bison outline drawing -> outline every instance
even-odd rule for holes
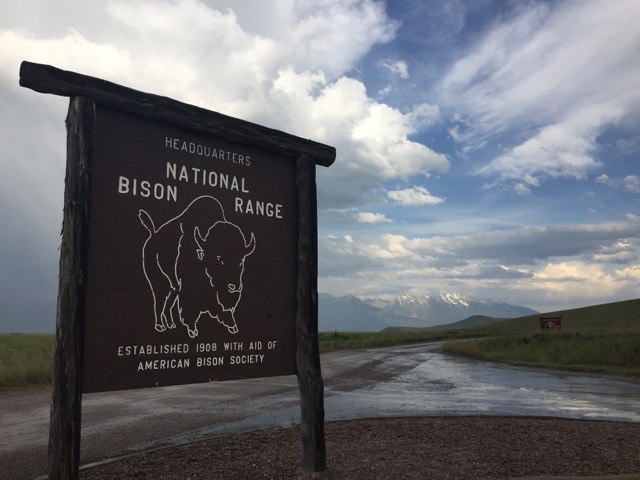
[[[178,320],[184,325],[190,338],[196,338],[198,334],[197,322],[204,313],[227,328],[229,333],[236,334],[239,330],[236,322],[235,311],[242,296],[245,261],[256,249],[256,239],[252,232],[248,242],[239,226],[226,220],[223,207],[216,198],[206,195],[195,198],[179,215],[157,227],[148,211],[140,209],[138,215],[141,223],[148,230],[149,235],[142,248],[142,263],[144,274],[151,289],[156,331],[161,332],[175,328]]]

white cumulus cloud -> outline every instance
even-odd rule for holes
[[[357,223],[369,224],[382,223],[389,223],[393,222],[383,214],[371,212],[359,212],[355,214],[355,219]]]
[[[444,202],[445,198],[438,197],[431,194],[425,187],[419,186],[415,186],[411,188],[388,191],[387,196],[395,202],[404,206],[429,206],[438,204]]]

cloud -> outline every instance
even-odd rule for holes
[[[564,308],[568,304],[588,304],[636,297],[640,248],[640,217],[630,215],[626,221],[568,226],[531,227],[463,235],[424,237],[410,237],[391,233],[350,235],[348,240],[335,236],[321,236],[319,242],[320,256],[319,281],[324,291],[340,295],[352,294],[365,296],[375,290],[370,279],[380,279],[387,292],[417,290],[427,291],[460,290],[480,298],[495,298],[496,290],[502,291],[504,301],[542,308]]]
[[[633,243],[629,241],[619,241],[606,245],[602,245],[597,252],[590,256],[593,261],[610,264],[629,264],[638,260],[638,256]]]
[[[423,103],[416,105],[410,113],[408,117],[412,125],[413,125],[418,129],[430,126],[440,119],[440,110],[438,106],[426,103]]]
[[[625,221],[599,224],[535,227],[530,227],[490,232],[479,232],[474,234],[453,236],[418,237],[412,238],[396,234],[367,235],[360,239],[354,237],[358,250],[351,250],[352,254],[367,256],[369,252],[373,261],[389,257],[409,259],[413,267],[417,259],[424,264],[438,267],[462,265],[477,261],[490,262],[497,266],[510,268],[521,265],[538,265],[556,258],[575,257],[600,260],[605,256],[617,256],[620,261],[626,256],[626,262],[635,261],[636,257],[628,254],[633,252],[637,253],[640,246],[640,217],[631,216]]]
[[[408,180],[418,175],[424,175],[431,171],[446,172],[451,164],[446,155],[437,152],[420,143],[408,138],[415,130],[413,113],[406,114],[386,104],[375,102],[367,97],[364,85],[356,80],[344,77],[326,86],[313,101],[309,100],[311,116],[306,122],[314,122],[309,127],[309,136],[335,146],[338,152],[338,157],[334,165],[327,171],[320,171],[318,175],[319,201],[321,208],[342,208],[362,205],[376,195],[381,183],[395,179]]]
[[[640,265],[633,265],[628,267],[615,271],[616,275],[629,281],[637,283],[640,282]]]
[[[604,294],[610,294],[617,291],[625,298],[629,291],[629,282],[622,276],[618,275],[614,272],[607,272],[602,265],[585,263],[577,260],[557,262],[548,263],[536,273],[535,285],[552,295],[565,295],[581,299],[588,304],[598,303],[592,300],[597,299]]]
[[[408,66],[406,62],[402,60],[395,61],[388,59],[380,60],[377,65],[381,68],[384,68],[388,70],[393,74],[398,76],[402,79],[408,79],[409,77]]]
[[[391,41],[400,24],[388,18],[381,3],[370,0],[337,1],[327,0],[320,3],[277,3],[275,15],[257,26],[254,12],[240,1],[237,11],[227,8],[219,10],[197,0],[179,0],[172,2],[108,2],[104,8],[103,21],[112,30],[108,43],[103,40],[103,28],[67,31],[64,35],[39,38],[22,29],[0,30],[0,74],[14,81],[20,60],[27,59],[95,76],[197,105],[336,146],[339,158],[333,167],[319,175],[318,194],[320,208],[356,208],[377,195],[381,182],[396,179],[406,180],[435,170],[443,172],[450,168],[447,157],[410,138],[420,126],[431,124],[438,115],[437,106],[421,103],[405,113],[391,106],[370,99],[362,82],[344,75],[375,45]],[[168,65],[171,71],[171,81],[166,81]],[[248,27],[256,28],[260,33],[249,32]]]
[[[501,15],[486,12],[484,6],[448,2],[410,2],[408,12],[376,0],[273,1],[179,0],[162,1],[48,2],[28,0],[6,4],[0,29],[0,81],[1,111],[0,174],[4,180],[0,200],[11,207],[0,211],[2,264],[0,304],[19,301],[50,302],[54,295],[64,175],[64,117],[69,99],[37,94],[17,86],[18,67],[21,59],[50,64],[172,98],[335,146],[338,158],[330,169],[317,169],[322,284],[338,292],[395,292],[421,288],[462,290],[471,295],[507,291],[508,301],[534,297],[542,303],[558,298],[574,299],[585,293],[637,296],[638,217],[614,222],[586,224],[577,211],[554,215],[555,225],[514,228],[526,221],[535,225],[538,217],[531,205],[543,183],[553,178],[566,193],[566,181],[589,180],[617,188],[607,194],[621,200],[615,207],[620,216],[634,209],[639,180],[627,164],[609,165],[609,154],[632,156],[638,150],[637,113],[640,109],[640,87],[635,59],[640,48],[637,2],[532,2],[499,8]],[[433,172],[449,173],[441,176],[448,201],[420,186]],[[470,197],[481,182],[487,184],[482,200],[471,205]],[[505,207],[494,202],[505,191],[514,203]],[[517,219],[504,220],[504,209],[518,209]],[[396,207],[441,205],[438,209]],[[597,277],[604,280],[602,292],[595,287]],[[559,285],[571,266],[566,288]],[[432,223],[418,223],[421,215]],[[562,221],[584,223],[563,226]],[[428,238],[424,231],[440,233]]]
[[[450,129],[453,137],[471,150],[480,150],[489,138],[504,137],[510,142],[504,153],[490,160],[476,173],[512,183],[530,190],[533,184],[520,180],[527,175],[540,181],[563,177],[580,180],[603,165],[597,157],[597,137],[607,128],[634,114],[640,106],[640,84],[637,80],[637,63],[632,61],[640,47],[640,32],[636,27],[640,6],[632,1],[620,1],[605,8],[590,2],[549,4],[536,2],[517,10],[517,15],[508,16],[485,34],[482,40],[453,65],[440,84],[441,107],[445,106],[452,119],[464,117],[465,123],[456,122]]]
[[[0,94],[3,98],[0,172],[4,180],[0,199],[12,209],[2,213],[2,264],[0,304],[34,301],[33,295],[54,299],[63,189],[65,136],[64,121],[68,99],[35,94],[18,86],[18,73],[21,60],[50,64],[59,68],[93,76],[202,107],[336,146],[339,155],[332,169],[318,169],[318,201],[321,209],[335,208],[349,212],[381,194],[381,184],[388,180],[407,180],[434,170],[445,171],[450,167],[447,157],[410,138],[419,126],[430,123],[438,108],[420,104],[405,111],[369,98],[363,82],[348,75],[373,47],[391,41],[401,25],[387,16],[383,3],[372,0],[324,0],[320,2],[227,2],[188,0],[155,1],[141,0],[136,2],[114,1],[81,5],[76,2],[26,2],[24,8],[7,10],[15,16],[4,16],[0,33]],[[365,211],[349,218],[349,222],[390,223],[384,215]],[[25,131],[33,137],[25,141]]]
[[[415,239],[411,241],[417,250],[428,253],[435,252],[444,252],[456,259],[484,259],[491,260],[507,265],[514,264],[518,265],[535,264],[556,257],[565,257],[601,254],[606,247],[609,252],[619,249],[621,239],[626,239],[637,248],[640,240],[640,217],[632,216],[625,221],[592,225],[588,224],[538,227],[527,227],[504,231],[483,232],[475,234],[452,237],[437,237],[429,239]]]
[[[636,175],[628,175],[630,176],[625,176],[624,181],[624,183],[625,189],[633,193],[640,193],[640,176]]]
[[[528,195],[532,193],[532,191],[527,184],[521,182],[517,182],[513,187],[516,192],[520,195]]]
[[[355,62],[368,52],[375,43],[385,43],[393,39],[399,24],[387,17],[383,4],[368,0],[354,0],[346,1],[330,0],[321,2],[302,2],[298,5],[294,5],[298,19],[292,29],[290,46],[295,63],[301,65],[310,70],[320,69],[336,77],[349,71]]]
[[[528,279],[534,276],[532,272],[526,269],[516,269],[501,265],[489,265],[475,262],[469,264],[456,275],[456,279],[465,280],[476,280],[523,279]]]
[[[612,105],[602,105],[598,104],[584,108],[564,122],[545,127],[536,135],[491,161],[485,166],[477,170],[477,174],[485,176],[496,176],[502,180],[524,180],[527,185],[538,186],[541,179],[549,178],[570,177],[580,180],[585,179],[588,172],[601,167],[602,163],[594,159],[592,155],[596,148],[596,138],[607,123],[607,119],[613,120],[620,117],[620,110]]]
[[[615,145],[616,149],[621,153],[625,155],[630,155],[640,151],[640,136],[636,136],[630,139],[620,139],[616,140]]]
[[[436,205],[443,202],[445,199],[434,196],[424,187],[420,186],[416,186],[407,189],[388,191],[387,196],[398,204],[405,206],[429,206]]]
[[[615,188],[623,188],[628,191],[632,193],[640,193],[640,176],[636,175],[627,175],[622,178],[610,178],[607,174],[603,174],[594,179],[599,183]]]
[[[376,224],[385,224],[394,223],[393,219],[389,218],[385,214],[381,213],[365,211],[358,211],[354,209],[332,209],[319,212],[319,223],[322,224],[342,225],[365,224],[373,225]]]
[[[359,212],[355,214],[355,219],[357,223],[369,224],[384,223],[389,223],[393,222],[383,214],[370,212]]]

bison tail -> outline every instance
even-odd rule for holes
[[[140,209],[139,211],[139,215],[138,216],[143,226],[148,230],[150,234],[152,234],[156,233],[155,226],[152,219],[148,213],[144,210]]]

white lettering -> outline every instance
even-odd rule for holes
[[[235,197],[235,212],[240,213],[251,214],[260,216],[264,216],[272,218],[282,219],[283,215],[282,210],[284,205],[280,204],[276,204],[269,202],[258,201],[249,199],[245,200],[239,197]]]
[[[146,198],[150,196],[150,182],[146,181],[142,181],[140,185],[141,185],[141,191],[140,195]]]
[[[224,357],[198,357],[196,361],[196,367],[203,367],[220,366],[224,365]]]
[[[166,176],[167,178],[171,178],[176,179],[176,172],[177,164],[169,162],[167,162],[167,171]]]
[[[123,194],[127,194],[129,191],[129,182],[128,178],[121,176],[119,178],[118,193]]]
[[[161,359],[141,361],[138,366],[138,371],[172,369],[189,368],[190,364],[190,359],[187,358],[183,359],[177,359],[174,358],[170,359]]]
[[[135,345],[117,346],[117,356],[135,356],[150,355],[173,354],[187,354],[189,351],[189,344],[162,344],[158,345]]]
[[[130,194],[134,196],[140,196],[147,198],[152,196],[156,199],[177,202],[177,186],[167,186],[160,183],[156,183],[152,186],[151,182],[144,180],[140,181],[136,178],[130,179],[120,175],[118,182],[118,194]]]
[[[225,351],[238,351],[243,350],[243,343],[241,342],[224,342],[224,347]]]
[[[257,354],[253,355],[246,355],[230,356],[230,365],[239,364],[237,365],[244,364],[248,364],[263,363],[264,359],[264,354]]]
[[[238,165],[249,166],[251,165],[251,160],[250,156],[241,153],[228,151],[223,149],[213,147],[193,142],[167,136],[165,136],[165,147],[176,150],[203,157],[213,158],[224,161],[230,162]]]
[[[241,177],[231,176],[227,174],[214,171],[208,171],[202,168],[181,166],[180,168],[175,162],[167,162],[166,167],[166,178],[175,180],[188,182],[200,185],[230,190],[245,193],[250,193],[246,185],[245,178]],[[120,186],[123,189],[129,189],[129,184]]]

